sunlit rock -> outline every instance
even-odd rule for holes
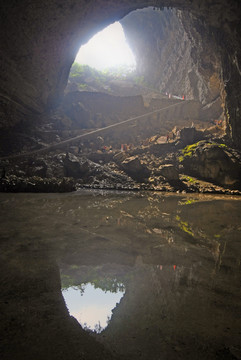
[[[198,143],[188,146],[182,151],[183,155],[179,158],[181,163],[184,167],[184,171],[188,174],[199,177],[204,179],[213,181],[218,184],[226,186],[231,186],[233,185],[240,186],[241,172],[241,165],[240,156],[234,153],[224,145],[202,141]]]
[[[172,164],[166,164],[164,165],[160,165],[156,173],[164,177],[165,179],[170,180],[178,180],[179,178],[179,173],[175,166]]]

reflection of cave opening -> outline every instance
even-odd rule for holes
[[[71,316],[75,317],[82,326],[84,328],[99,333],[106,328],[110,320],[112,315],[112,311],[120,301],[123,296],[124,289],[116,289],[116,291],[110,291],[99,288],[90,283],[78,286],[66,288],[62,292],[68,309]]]

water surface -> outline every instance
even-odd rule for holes
[[[241,228],[241,202],[239,198],[192,195],[193,196],[152,193],[87,192],[66,194],[0,194],[1,210],[1,305],[0,334],[2,340],[0,354],[3,359],[151,359],[241,359],[241,283],[240,270]],[[102,292],[115,294],[122,291],[123,297],[114,304],[106,328],[97,335],[83,330],[77,320],[69,314],[61,289],[72,288],[84,289],[89,283]],[[94,298],[97,307],[104,301],[94,294],[87,301],[90,305]]]
[[[112,309],[114,309],[119,302],[123,295],[123,293],[119,291],[113,292],[109,291],[105,291],[99,288],[96,288],[92,283],[88,283],[79,288],[75,286],[66,288],[62,290],[62,293],[66,304],[69,311],[70,315],[74,316],[77,320],[86,330],[90,330],[99,333],[105,329],[112,316]]]

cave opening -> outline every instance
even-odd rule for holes
[[[114,23],[95,35],[89,42],[81,47],[71,68],[67,87],[65,91],[74,90],[101,91],[115,94],[111,85],[121,85],[108,83],[112,80],[125,80],[128,88],[132,82],[132,88],[138,84],[139,88],[131,91],[123,90],[116,91],[117,95],[145,94],[151,91],[176,98],[199,101],[204,110],[202,115],[202,119],[219,120],[224,120],[224,93],[222,85],[222,69],[216,47],[211,36],[203,33],[202,20],[195,19],[198,23],[200,34],[195,34],[196,38],[191,36],[192,29],[186,24],[188,12],[166,7],[161,8],[145,7],[145,8],[132,11],[118,22]],[[94,68],[93,72],[89,67]]]
[[[119,22],[115,22],[107,27],[103,30],[99,32],[90,39],[86,45],[82,45],[74,61],[82,65],[88,65],[98,70],[107,70],[110,68],[114,68],[122,66],[125,67],[129,67],[134,70],[136,65],[134,56],[126,40],[124,32],[122,26]]]
[[[187,12],[168,8],[160,8],[146,7],[131,12],[121,19],[119,23],[115,23],[93,37],[87,45],[82,46],[71,69],[68,84],[65,90],[65,109],[73,127],[79,126],[83,129],[96,129],[114,125],[129,118],[143,115],[167,106],[173,106],[175,101],[186,100],[193,101],[190,105],[176,111],[170,111],[163,116],[155,113],[143,120],[141,125],[134,123],[125,130],[119,128],[103,138],[101,145],[119,148],[125,143],[138,145],[148,142],[148,137],[158,135],[164,141],[169,139],[169,132],[173,138],[181,127],[194,125],[199,129],[205,129],[213,125],[221,125],[216,132],[223,133],[225,125],[223,110],[223,100],[221,96],[221,87],[220,66],[213,51],[212,43],[208,36],[202,38],[205,57],[201,63],[197,57],[200,36],[195,39],[190,39],[190,30],[186,24]],[[111,39],[106,38],[111,51],[110,58],[116,53],[117,59],[109,59],[120,63],[125,60],[125,65],[113,71],[102,71],[108,67],[107,50],[103,38],[111,35]],[[128,53],[121,49],[122,56],[115,50],[114,45],[121,47],[120,43],[125,41],[125,37],[129,45]],[[136,69],[133,68],[133,57],[128,57],[131,50],[135,57]],[[117,26],[119,33],[121,28],[121,36],[117,34]],[[84,46],[89,47],[89,51],[85,51]],[[99,151],[98,144],[95,144]]]

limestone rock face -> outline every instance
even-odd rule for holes
[[[67,82],[69,71],[80,46],[88,41],[95,33],[114,21],[119,20],[133,10],[147,6],[156,6],[156,1],[142,0],[129,1],[125,0],[119,0],[114,2],[110,0],[87,1],[81,0],[46,0],[33,2],[28,0],[16,1],[3,0],[0,6],[1,46],[0,53],[1,65],[0,104],[1,128],[11,127],[22,122],[37,122],[38,117],[56,105],[61,98]],[[176,22],[173,26],[173,35],[178,39],[183,38],[183,50],[177,47],[166,48],[167,67],[163,79],[167,90],[185,90],[187,94],[197,97],[206,103],[214,99],[220,84],[221,96],[228,125],[227,130],[230,137],[236,145],[241,146],[241,123],[240,118],[241,100],[240,96],[241,84],[241,74],[239,60],[241,56],[240,24],[241,14],[240,2],[235,0],[218,0],[214,2],[207,0],[202,1],[198,0],[189,1],[179,0],[163,0],[160,4],[178,9],[175,15]],[[185,29],[185,34],[178,31],[176,26],[179,20]],[[187,63],[189,67],[188,72],[181,72],[181,62]],[[172,66],[173,62],[172,56],[176,54],[175,58],[179,64],[176,71]],[[159,63],[153,63],[155,68],[159,68]],[[150,56],[156,55],[153,50]],[[176,85],[172,78],[176,78]],[[190,41],[192,46],[188,46]]]
[[[69,102],[67,97],[63,103],[63,107],[64,111],[68,117],[72,121],[72,125],[76,127],[77,126],[88,128],[91,127],[90,117],[90,113],[80,101],[75,99],[71,102],[70,100]]]
[[[69,93],[64,97],[63,106],[65,112],[76,125],[78,124],[82,127],[96,127],[100,128],[112,124],[114,119],[116,123],[119,119],[124,120],[131,116],[143,114],[145,110],[142,95],[134,96],[114,96],[109,94],[98,92],[75,91]],[[94,120],[94,124],[91,124],[91,120]]]
[[[203,140],[204,136],[204,133],[201,131],[196,130],[196,128],[194,127],[185,127],[181,129],[180,134],[180,143],[181,143],[183,147],[189,144],[192,144],[198,141]]]
[[[161,165],[158,169],[158,173],[166,179],[169,180],[178,180],[179,178],[179,174],[177,170],[173,164],[164,164],[166,165]]]
[[[239,156],[233,154],[229,151],[223,146],[218,144],[201,141],[195,149],[186,154],[182,163],[186,172],[192,176],[197,176],[206,180],[210,180],[224,186],[240,185],[241,173],[241,162]]]
[[[146,81],[161,89],[159,91],[180,95],[184,94],[186,98],[197,99],[203,103],[202,119],[216,119],[225,116],[227,123],[227,131],[236,144],[240,147],[240,102],[237,90],[240,85],[240,66],[237,59],[240,49],[239,41],[236,35],[235,21],[228,24],[227,18],[235,7],[238,13],[241,9],[232,1],[225,11],[228,16],[222,25],[218,14],[212,13],[212,4],[205,14],[201,14],[207,4],[203,1],[195,11],[187,11],[186,9],[155,11],[150,8],[141,10],[131,13],[121,21],[131,47],[136,55],[137,65],[139,73],[144,75]],[[233,65],[229,64],[232,57]],[[218,12],[219,5],[215,8]],[[232,93],[234,98],[228,95]]]
[[[150,8],[138,10],[126,16],[121,22],[123,26],[127,37],[133,50],[136,55],[138,69],[139,73],[144,75],[145,80],[159,88],[163,92],[179,95],[185,95],[185,98],[198,100],[205,104],[210,102],[220,96],[220,64],[213,49],[213,40],[206,34],[204,28],[201,35],[197,30],[197,21],[192,18],[190,14],[184,11],[171,10],[165,9],[161,11]],[[219,116],[222,111],[219,102]],[[190,32],[190,26],[194,29]]]

